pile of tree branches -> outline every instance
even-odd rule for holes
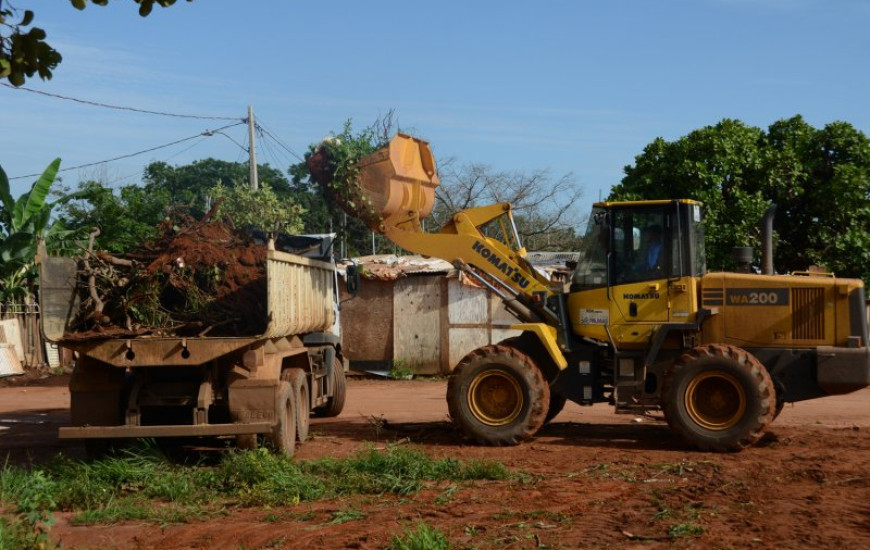
[[[97,338],[123,335],[184,336],[256,336],[265,330],[267,318],[265,267],[266,247],[262,239],[257,243],[251,235],[236,229],[231,222],[212,219],[216,207],[200,221],[180,212],[175,212],[161,223],[157,238],[122,258],[94,248],[98,230],[91,233],[88,247],[80,259],[79,282],[82,301],[69,338]]]
[[[312,179],[322,187],[333,204],[372,228],[378,227],[382,220],[380,215],[362,189],[358,181],[360,160],[388,144],[392,134],[392,113],[358,133],[353,133],[351,122],[346,121],[342,134],[326,139],[312,147],[306,155],[306,166]]]

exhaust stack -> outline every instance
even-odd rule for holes
[[[777,206],[773,203],[766,211],[762,219],[762,274],[769,275],[774,274],[773,257],[773,220]]]

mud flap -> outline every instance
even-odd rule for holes
[[[229,387],[229,408],[232,421],[236,423],[257,423],[264,422],[275,423],[275,394],[278,381],[274,380],[243,379],[233,382]]]

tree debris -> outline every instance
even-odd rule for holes
[[[79,284],[81,289],[81,305],[68,338],[81,339],[128,336],[255,336],[264,332],[267,315],[265,271],[267,249],[266,242],[236,229],[231,222],[213,219],[214,208],[201,221],[176,211],[160,224],[157,238],[122,258],[93,248],[99,229],[91,233],[87,249],[80,258]]]

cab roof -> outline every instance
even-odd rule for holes
[[[691,199],[662,199],[658,200],[626,201],[613,201],[597,202],[593,204],[594,207],[607,208],[611,208],[617,206],[660,206],[677,203],[703,206],[702,202]]]

